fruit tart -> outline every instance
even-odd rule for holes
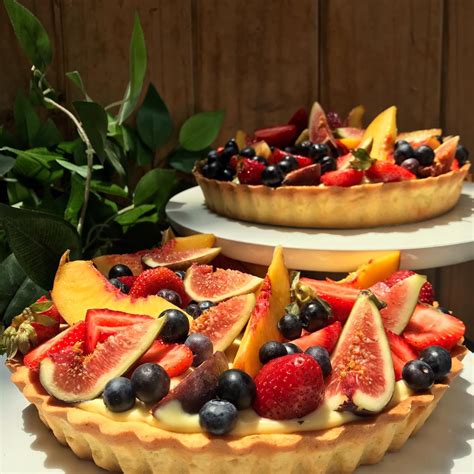
[[[434,302],[433,289],[424,276],[396,269],[397,253],[373,260],[341,281],[316,280],[286,271],[282,248],[276,248],[265,279],[237,270],[239,263],[228,260],[225,268],[190,261],[185,255],[178,271],[161,265],[134,273],[125,262],[137,262],[138,255],[107,256],[113,264],[104,275],[91,261],[61,261],[51,294],[23,312],[4,333],[2,342],[9,348],[13,382],[37,408],[40,417],[61,443],[68,445],[81,458],[90,459],[104,469],[129,473],[157,472],[294,472],[352,472],[361,464],[378,463],[387,451],[399,450],[411,434],[419,430],[462,367],[464,324]],[[53,328],[40,343],[40,327]],[[185,240],[180,243],[188,248],[196,242]],[[28,343],[18,336],[28,333]]]
[[[223,147],[210,151],[206,158],[197,163],[194,172],[197,182],[202,189],[207,207],[220,215],[251,222],[287,226],[320,228],[362,228],[418,222],[438,216],[452,209],[458,201],[464,180],[470,168],[468,150],[460,144],[458,136],[443,136],[440,128],[398,134],[396,120],[396,107],[392,106],[378,115],[366,128],[362,127],[363,108],[359,106],[352,110],[346,121],[342,122],[337,114],[325,112],[317,101],[313,106],[309,118],[304,108],[298,110],[286,125],[257,130],[250,136],[241,131]]]

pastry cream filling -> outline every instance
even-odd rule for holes
[[[251,409],[243,410],[239,412],[236,425],[230,434],[240,436],[255,434],[274,434],[321,430],[336,427],[355,420],[360,420],[360,417],[349,412],[338,412],[330,409],[324,402],[318,409],[302,418],[280,421],[260,417]],[[202,432],[199,422],[199,414],[187,414],[182,408],[179,401],[171,401],[159,409],[153,417],[151,413],[151,406],[137,402],[136,406],[127,412],[115,413],[107,409],[101,399],[96,399],[91,401],[83,402],[75,406],[84,410],[100,414],[112,420],[134,422],[143,422],[167,431],[183,433],[198,433]],[[388,407],[390,408],[409,397],[413,393],[403,381],[398,381],[395,385],[394,393]]]

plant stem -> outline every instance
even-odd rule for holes
[[[122,99],[124,100],[117,101],[110,104],[104,107],[104,110],[108,110],[117,106],[119,106],[126,102],[126,99]]]
[[[64,113],[72,120],[76,127],[81,140],[86,144],[87,170],[84,192],[84,201],[82,207],[80,216],[77,227],[78,234],[82,235],[83,228],[90,195],[92,175],[94,150],[88,137],[80,122],[73,113],[53,100],[48,97],[44,97],[44,101],[48,103]]]

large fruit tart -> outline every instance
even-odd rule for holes
[[[305,109],[298,110],[287,124],[256,131],[250,136],[241,131],[223,147],[210,151],[207,157],[196,164],[195,177],[203,192],[207,206],[218,214],[245,221],[286,226],[336,228],[362,228],[422,221],[442,214],[453,208],[459,198],[463,182],[469,170],[468,150],[459,143],[459,136],[442,137],[442,129],[431,129],[397,134],[396,107],[392,106],[378,115],[366,128],[362,128],[363,107],[359,106],[353,109],[344,123],[333,112],[326,115],[319,103],[314,103],[309,119]]]
[[[352,472],[360,464],[378,463],[387,451],[398,450],[423,424],[462,367],[464,324],[435,302],[433,289],[423,276],[410,271],[398,271],[399,252],[393,252],[368,263],[341,281],[315,280],[287,273],[281,248],[276,248],[265,278],[247,274],[239,263],[218,256],[214,266],[197,263],[203,250],[191,248],[197,243],[210,245],[212,235],[170,240],[165,248],[128,255],[103,257],[95,262],[61,260],[51,294],[24,311],[4,333],[2,342],[9,350],[12,379],[62,444],[68,444],[80,458],[89,458],[105,469],[132,473],[159,472],[219,473],[264,472]],[[188,266],[186,272],[161,265],[145,269],[141,265],[153,256],[166,254],[173,268]]]

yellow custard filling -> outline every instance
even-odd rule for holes
[[[240,411],[235,428],[231,431],[230,435],[241,436],[256,434],[274,434],[321,430],[335,427],[361,418],[349,412],[338,412],[331,409],[325,402],[318,409],[302,418],[280,421],[260,417],[251,409]],[[197,433],[202,432],[199,422],[199,414],[189,414],[183,411],[179,401],[171,401],[157,411],[156,417],[151,414],[151,406],[139,403],[131,410],[121,413],[115,413],[107,409],[101,398],[77,404],[76,407],[91,412],[100,414],[112,420],[130,422],[143,422],[167,431],[183,433]],[[388,407],[390,408],[409,397],[412,393],[403,380],[396,382],[394,393]]]

